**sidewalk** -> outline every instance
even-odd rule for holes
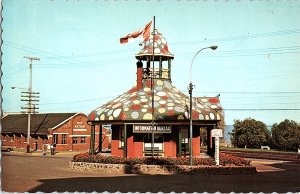
[[[42,151],[31,151],[30,153],[26,153],[26,150],[16,150],[9,152],[13,155],[35,156],[39,156],[50,157],[48,156],[55,157],[72,157],[77,154],[82,153],[85,151],[60,151],[55,153],[55,155],[51,155],[51,154],[52,153],[48,152],[44,155],[43,156]]]
[[[251,160],[251,165],[256,167],[257,172],[272,172],[279,171],[283,171],[286,169],[277,168],[270,165],[280,163],[282,163],[286,161],[272,160],[255,159],[248,159]]]

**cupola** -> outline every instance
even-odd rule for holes
[[[135,56],[138,61],[137,63],[137,86],[139,89],[139,84],[141,81],[141,79],[147,79],[152,77],[153,57],[154,59],[154,78],[163,79],[167,79],[171,81],[171,62],[173,58],[174,60],[174,55],[170,53],[167,42],[166,40],[158,30],[155,30],[154,41],[153,40],[153,34],[149,37],[145,39],[144,40],[142,44],[141,42],[142,49]],[[153,41],[154,43],[154,48],[153,45]],[[153,56],[153,52],[154,50],[154,54]],[[141,75],[141,77],[138,76]]]

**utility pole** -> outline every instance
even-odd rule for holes
[[[40,93],[36,93],[32,92],[32,63],[34,60],[39,61],[40,59],[41,58],[24,56],[23,58],[31,60],[30,61],[29,68],[30,72],[29,83],[29,87],[27,92],[22,92],[22,93],[27,95],[23,96],[22,95],[20,96],[26,99],[21,99],[21,101],[28,101],[27,107],[22,107],[22,109],[27,109],[28,116],[28,120],[27,137],[27,153],[31,152],[30,151],[30,136],[31,118],[31,113],[35,113],[36,112],[35,109],[39,109],[35,106],[38,104],[32,104],[32,101],[38,101],[37,97],[38,98],[39,96],[34,95]]]

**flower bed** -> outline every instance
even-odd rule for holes
[[[147,165],[188,165],[189,163],[189,158],[183,157],[172,158],[170,157],[162,158],[164,157],[155,157],[133,158],[127,158],[115,156],[92,155],[90,155],[87,153],[81,153],[74,156],[72,162],[84,162],[91,163],[114,164],[119,164],[134,165],[138,164]],[[230,165],[237,166],[250,166],[250,161],[245,160],[245,159],[227,154],[221,153],[220,156],[220,165],[226,166]],[[193,158],[194,165],[197,166],[205,165],[206,166],[210,166],[215,165],[215,163],[214,159],[210,158]]]
[[[76,162],[70,162],[70,168],[74,170],[83,171],[89,171],[98,172],[102,174],[148,174],[155,175],[159,174],[163,175],[178,174],[191,174],[214,175],[218,175],[239,174],[252,174],[257,172],[255,167],[251,166],[199,166],[177,165],[149,165],[137,164],[133,165],[123,164],[108,164],[98,163]]]

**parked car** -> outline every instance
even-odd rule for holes
[[[3,151],[9,152],[13,150],[13,147],[11,146],[6,146],[2,145],[1,148],[2,152]]]

